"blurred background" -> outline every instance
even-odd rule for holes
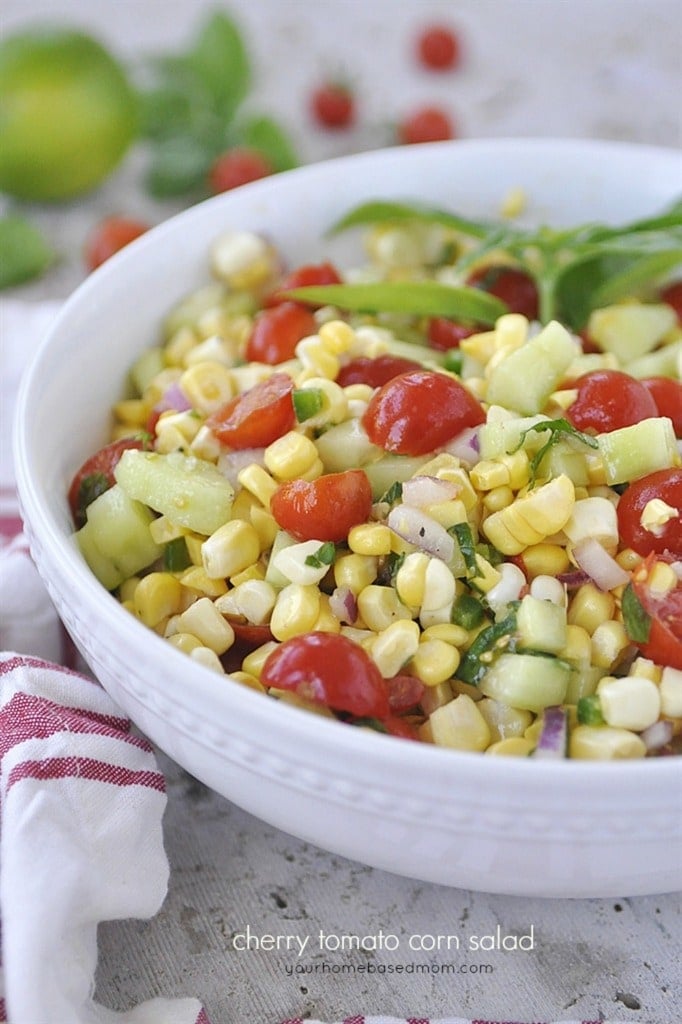
[[[269,170],[389,145],[400,145],[432,133],[464,138],[503,136],[580,136],[677,147],[681,144],[682,31],[678,0],[364,0],[231,0],[4,0],[0,21],[0,48],[18,34],[50,26],[77,30],[97,39],[122,67],[136,93],[143,92],[142,118],[116,165],[101,174],[96,187],[46,202],[34,190],[19,197],[0,169],[1,212],[26,217],[57,258],[36,276],[8,286],[21,297],[63,297],[88,271],[85,242],[102,218],[114,214],[152,225],[234,180],[210,181],[209,170],[217,156],[234,147],[263,150]],[[187,56],[213,61],[220,53],[208,51],[227,29],[224,55],[234,49],[227,80],[217,86],[226,101],[217,116],[187,72]],[[0,56],[0,123],[4,93],[16,87],[16,74]],[[31,118],[23,117],[22,139],[6,136],[3,149],[30,143]],[[68,116],[56,133],[66,145]],[[439,36],[424,39],[433,26],[446,31]],[[73,59],[66,56],[58,64],[63,73]],[[93,158],[87,151],[79,159],[81,167]],[[41,163],[58,158],[53,148]],[[36,122],[34,136],[47,131]],[[426,107],[432,120],[420,121]]]

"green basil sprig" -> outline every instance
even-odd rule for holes
[[[297,301],[317,305],[332,305],[348,311],[371,313],[389,312],[419,316],[460,318],[490,325],[508,310],[506,304],[494,296],[475,288],[451,286],[434,281],[427,280],[354,284],[320,285],[299,288],[286,292],[287,296]]]

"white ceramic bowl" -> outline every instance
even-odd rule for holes
[[[312,261],[330,251],[322,233],[342,212],[370,196],[416,199],[478,216],[495,216],[509,188],[522,186],[529,198],[528,219],[567,224],[594,219],[616,222],[655,213],[674,197],[682,179],[680,154],[672,151],[588,141],[464,141],[388,150],[306,167],[212,199],[159,226],[94,273],[66,303],[24,382],[18,410],[16,457],[20,494],[33,555],[66,626],[104,687],[148,737],[195,776],[256,816],[303,839],[366,864],[445,885],[499,893],[581,897],[659,893],[680,887],[680,758],[620,763],[552,763],[460,753],[372,734],[288,707],[224,680],[187,658],[133,619],[94,579],[73,545],[65,493],[72,474],[86,456],[107,440],[108,412],[137,353],[156,339],[159,320],[174,301],[206,280],[208,243],[224,228],[252,229],[270,236],[291,261]],[[331,250],[336,258],[361,260],[359,245],[346,239]]]

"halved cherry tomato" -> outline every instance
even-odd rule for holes
[[[113,215],[102,220],[92,231],[85,244],[84,258],[88,270],[93,271],[113,255],[137,238],[149,230],[149,224],[132,218]]]
[[[445,318],[434,318],[430,320],[427,333],[430,345],[434,350],[445,351],[459,347],[461,341],[475,333],[479,328],[475,326],[462,324]]]
[[[218,194],[270,175],[274,169],[270,163],[261,153],[256,150],[245,147],[236,147],[219,155],[210,168],[208,176],[209,188],[213,194]]]
[[[397,130],[399,142],[403,144],[418,144],[422,143],[448,140],[455,137],[455,128],[452,120],[448,114],[439,107],[427,106],[414,111],[403,119],[399,124]]]
[[[266,446],[291,429],[296,421],[292,398],[293,382],[286,373],[275,373],[270,377],[227,403],[207,419],[206,424],[222,443],[234,449],[241,449]]]
[[[131,448],[140,449],[147,447],[147,443],[140,438],[128,437],[108,444],[87,459],[74,476],[68,491],[68,502],[76,526],[81,527],[86,520],[85,508],[99,495],[115,484],[114,470],[124,451]]]
[[[677,557],[682,558],[682,468],[671,468],[657,471],[630,484],[620,498],[617,508],[619,534],[624,544],[643,556],[653,552],[661,554],[667,551]],[[655,532],[645,529],[641,522],[641,515],[646,505],[653,499],[660,499],[679,513],[672,517]]]
[[[649,637],[646,642],[637,644],[645,657],[660,665],[673,667],[682,670],[682,582],[678,582],[676,588],[662,597],[657,597],[649,588],[647,584],[648,571],[656,560],[652,557],[644,568],[647,575],[640,569],[636,571],[633,577],[633,589],[642,606],[651,619]]]
[[[246,347],[246,357],[249,361],[266,363],[275,365],[294,357],[296,346],[301,339],[314,333],[316,329],[316,323],[310,310],[298,303],[290,301],[284,301],[262,312],[256,319],[253,330]]]
[[[357,357],[342,367],[337,376],[336,382],[342,387],[359,383],[366,384],[374,388],[379,387],[400,374],[422,368],[420,364],[414,361],[401,357],[389,355],[383,355],[374,358],[364,357]]]
[[[566,412],[567,418],[576,429],[583,431],[608,432],[635,424],[648,417],[656,417],[658,413],[654,399],[647,389],[640,381],[621,371],[605,369],[587,372],[569,385],[579,393]]]
[[[682,279],[668,285],[660,291],[660,297],[661,301],[668,304],[673,307],[677,315],[678,321],[682,325]]]
[[[644,378],[641,382],[653,397],[659,416],[669,417],[672,421],[674,430],[677,437],[682,437],[682,383],[671,378],[661,377]]]
[[[476,399],[455,379],[439,372],[420,370],[399,375],[386,383],[372,398],[362,419],[363,425],[371,441],[389,451],[399,454],[418,455],[430,452],[446,443],[467,427],[473,427],[486,421],[484,411]]]
[[[242,670],[242,662],[247,655],[257,648],[268,642],[273,641],[274,637],[268,625],[259,625],[229,620],[235,635],[235,640],[233,644],[221,658],[221,662],[226,672],[233,672]]]
[[[538,318],[538,292],[534,281],[527,273],[514,267],[493,265],[476,269],[468,278],[467,285],[477,287],[501,299],[508,307],[510,312],[519,313],[531,321]]]
[[[284,641],[266,658],[261,675],[261,681],[264,686],[292,691],[301,697],[340,712],[346,712],[359,717],[369,717],[385,720],[391,715],[387,685],[376,665],[362,647],[342,635],[315,631]]]
[[[282,483],[271,499],[271,512],[279,526],[300,540],[340,541],[345,540],[351,528],[368,520],[372,503],[371,486],[365,473],[359,468],[338,473],[326,474],[312,481],[298,479]]]
[[[312,286],[336,284],[342,283],[342,279],[336,268],[329,261],[318,264],[309,264],[298,267],[285,276],[276,289],[265,301],[265,306],[272,306],[288,300],[284,293],[295,288]]]

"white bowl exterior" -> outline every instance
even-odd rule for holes
[[[682,157],[677,152],[614,144],[544,140],[463,142],[385,151],[307,167],[210,200],[161,225],[103,266],[69,299],[25,380],[19,402],[15,450],[20,498],[34,558],[64,622],[104,687],[145,733],[191,773],[250,812],[299,837],[359,861],[424,880],[489,892],[578,897],[660,893],[680,887],[682,762],[676,758],[616,764],[536,762],[457,753],[368,734],[280,704],[229,683],[186,658],[134,620],[93,578],[74,546],[65,494],[71,475],[86,456],[107,439],[108,411],[121,392],[128,368],[141,349],[157,340],[160,319],[176,300],[207,280],[207,247],[223,229],[253,229],[269,236],[290,262],[318,260],[331,251],[361,262],[356,240],[326,244],[322,233],[341,213],[366,198],[417,199],[477,216],[493,217],[509,187],[525,188],[534,220],[569,224],[595,219],[617,222],[652,214],[674,198],[682,178]]]

